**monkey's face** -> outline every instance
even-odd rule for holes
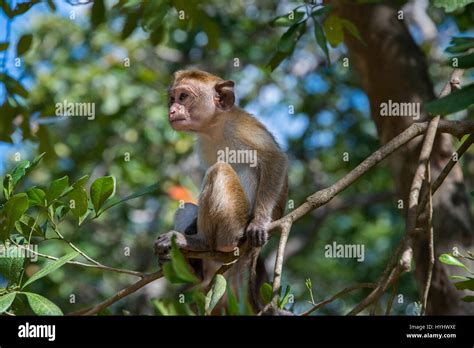
[[[207,97],[211,92],[206,93],[202,85],[198,88],[194,88],[194,84],[189,82],[174,85],[170,90],[169,97],[169,106],[168,119],[172,128],[181,131],[191,131],[198,132],[202,131],[206,124],[208,119],[215,113],[215,106],[212,102],[212,98]]]

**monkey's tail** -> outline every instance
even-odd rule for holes
[[[259,295],[259,284],[257,270],[257,265],[260,252],[261,248],[254,248],[249,254],[250,259],[249,282],[249,295],[250,303],[256,313],[260,312],[263,308],[260,302]]]

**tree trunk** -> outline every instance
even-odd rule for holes
[[[414,102],[421,103],[434,98],[433,87],[428,75],[424,56],[413,40],[403,21],[398,19],[399,9],[388,1],[383,4],[355,5],[343,0],[337,0],[335,4],[338,15],[351,21],[357,27],[366,45],[349,34],[345,33],[345,42],[349,50],[350,64],[354,65],[360,77],[361,83],[370,100],[371,116],[376,125],[381,143],[386,143],[405,129],[414,121],[412,117],[382,117],[380,113],[381,103],[391,102]],[[447,276],[460,273],[458,267],[447,266],[438,262],[438,256],[442,253],[452,251],[453,247],[458,247],[460,251],[468,249],[473,250],[474,244],[472,218],[469,209],[468,198],[463,181],[463,176],[460,166],[456,165],[433,198],[433,218],[435,249],[435,262],[432,281],[428,299],[427,314],[449,315],[474,314],[474,304],[465,303],[459,300],[466,294],[456,290]],[[398,194],[407,208],[408,194],[420,152],[422,137],[420,136],[389,157],[389,163],[395,182]],[[450,159],[454,151],[451,135],[445,134],[438,134],[435,141],[431,162],[432,180],[436,178],[443,167]],[[420,295],[424,288],[428,263],[428,253],[427,238],[421,237],[416,240],[414,245],[415,275]],[[426,114],[422,111],[421,119],[426,119]]]

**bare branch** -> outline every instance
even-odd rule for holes
[[[417,216],[417,210],[419,198],[419,194],[424,177],[425,169],[430,157],[436,133],[440,118],[438,116],[430,121],[424,140],[420,154],[419,163],[412,181],[409,196],[409,203],[406,221],[405,234],[400,243],[395,253],[378,282],[378,286],[348,314],[354,315],[359,313],[372,303],[378,300],[379,298],[386,290],[390,286],[396,281],[401,274],[409,270],[413,255],[412,244],[412,234],[416,228]]]
[[[147,275],[145,273],[131,270],[116,268],[103,265],[91,264],[81,262],[77,261],[68,261],[67,264],[69,264],[88,268],[92,268],[99,269],[112,272],[132,275],[138,277],[143,278]],[[31,252],[40,257],[52,260],[57,260],[60,258],[49,255],[37,252],[22,245],[18,244],[12,240],[10,240],[13,244],[20,248],[27,249]]]
[[[283,266],[284,254],[289,234],[292,226],[291,222],[286,222],[282,224],[282,228],[280,238],[277,254],[275,262],[274,274],[273,283],[273,293],[271,302],[275,309],[278,307],[278,302],[277,304],[279,289],[280,289],[282,269]]]
[[[316,304],[312,308],[305,312],[300,315],[302,316],[307,316],[324,306],[343,296],[344,295],[357,289],[366,288],[375,288],[377,284],[371,283],[360,283],[362,284],[357,284],[353,286],[346,288],[332,296],[332,297]]]
[[[428,207],[427,205],[428,213],[428,217],[426,227],[426,232],[428,235],[428,265],[427,276],[425,286],[423,291],[422,302],[421,315],[425,315],[426,311],[428,297],[431,284],[432,274],[435,260],[434,251],[434,242],[432,220],[433,215],[432,192],[431,171],[430,167],[430,163],[428,161],[426,168],[427,179],[428,189]]]
[[[162,271],[160,270],[151,274],[147,275],[135,283],[130,286],[123,289],[116,293],[115,295],[91,308],[73,312],[72,312],[67,315],[93,315],[106,308],[123,298],[135,292],[146,285],[162,277],[163,275]]]

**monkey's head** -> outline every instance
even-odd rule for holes
[[[216,114],[230,110],[233,106],[235,101],[234,88],[234,82],[229,80],[225,80],[206,72],[198,70],[179,70],[174,75],[174,81],[169,91],[169,108],[168,119],[173,129],[183,131],[204,132],[209,125],[215,118]]]

